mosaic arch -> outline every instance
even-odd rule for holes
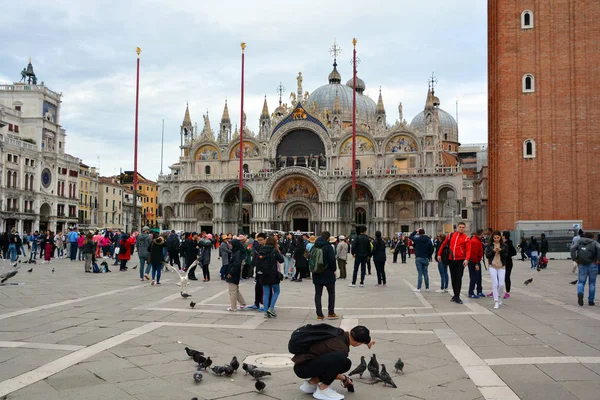
[[[216,147],[211,145],[203,145],[196,151],[194,159],[204,161],[213,160],[218,160],[219,158],[219,153]]]
[[[384,198],[389,201],[408,201],[406,202],[418,201],[422,199],[420,194],[418,190],[412,186],[405,184],[398,184],[389,190]]]
[[[243,147],[243,154],[244,158],[256,158],[260,156],[260,152],[258,147],[252,142],[244,142]],[[233,147],[230,153],[230,159],[240,159],[240,154],[239,143]]]
[[[287,201],[302,198],[311,201],[318,201],[318,191],[313,183],[307,178],[299,176],[294,176],[283,180],[277,185],[274,191],[274,201]]]
[[[359,154],[374,153],[375,149],[372,141],[365,137],[361,136],[356,136],[356,153]],[[340,148],[340,154],[343,155],[352,154],[352,137],[348,137],[343,143]]]
[[[209,203],[213,203],[213,200],[210,194],[206,191],[202,189],[196,189],[187,194],[185,198],[185,203],[196,204]]]
[[[417,145],[414,139],[409,136],[405,135],[400,135],[393,138],[387,143],[386,148],[386,153],[408,153],[417,151]]]
[[[224,198],[224,203],[232,203],[237,204],[239,201],[239,187],[235,186],[228,190]],[[242,193],[242,203],[253,203],[253,198],[250,192],[245,188],[243,188]]]
[[[374,198],[371,192],[368,188],[361,184],[357,184],[356,189],[356,201],[361,202],[370,202],[374,200]],[[352,198],[352,188],[353,187],[349,186],[342,195],[341,200],[343,202],[350,202]]]

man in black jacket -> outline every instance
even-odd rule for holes
[[[315,302],[317,317],[318,320],[323,320],[324,316],[322,312],[322,303],[321,303],[323,288],[326,287],[328,294],[328,319],[332,320],[340,318],[335,313],[335,288],[336,278],[335,274],[336,268],[335,253],[333,248],[329,243],[330,234],[328,231],[324,231],[319,238],[318,237],[313,248],[322,248],[323,254],[323,262],[325,265],[325,270],[320,273],[314,273],[312,278],[315,289]]]
[[[415,254],[415,261],[418,274],[417,288],[416,291],[420,293],[423,277],[425,281],[425,290],[429,292],[429,285],[428,266],[434,251],[433,243],[430,237],[426,235],[423,228],[419,228],[418,231],[415,231],[408,237],[413,243]]]
[[[364,280],[366,273],[366,264],[368,259],[371,255],[371,243],[367,235],[365,234],[366,230],[366,226],[361,226],[357,228],[359,235],[357,236],[352,244],[351,252],[355,260],[354,265],[353,278],[352,283],[348,286],[355,287],[356,283],[359,265],[361,269],[361,274],[360,287],[364,287]]]

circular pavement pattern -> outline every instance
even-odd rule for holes
[[[291,359],[294,356],[291,354],[281,354],[268,353],[262,354],[248,356],[243,362],[255,365],[259,367],[270,368],[284,368],[293,366],[294,364]]]

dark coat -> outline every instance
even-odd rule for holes
[[[190,266],[196,259],[198,255],[198,245],[197,243],[194,239],[190,238],[186,240],[184,244],[186,262],[187,266]]]
[[[151,244],[148,248],[150,255],[150,260],[152,264],[158,264],[164,261],[163,252],[163,248],[167,245],[163,238],[160,236],[153,240]]]
[[[285,238],[285,239],[281,241],[280,249],[283,255],[290,253],[289,254],[293,255],[295,251],[295,242],[293,239],[289,239]]]
[[[376,239],[373,243],[373,254],[372,258],[374,262],[385,262],[386,260],[386,245],[384,241],[382,240],[378,240]]]
[[[304,255],[304,253],[306,249],[305,245],[303,242],[298,245],[297,244],[294,251],[294,255],[295,263],[296,268],[307,268],[308,266],[307,260]]]
[[[541,246],[540,252],[545,255],[548,251],[549,245],[548,246],[548,241],[546,238],[542,238],[544,239],[541,239]]]
[[[351,252],[353,256],[360,257],[371,257],[371,243],[368,237],[364,233],[357,236],[352,244]]]
[[[316,241],[314,245],[315,248],[323,248],[323,260],[326,265],[326,269],[321,273],[316,274],[315,272],[312,276],[313,284],[328,285],[336,282],[335,270],[337,269],[335,257],[335,253],[331,245],[323,237],[319,236]]]
[[[409,240],[413,241],[413,245],[415,252],[415,257],[422,258],[431,259],[434,251],[434,247],[431,238],[425,234],[417,236],[417,232],[415,231],[410,235]]]
[[[258,253],[258,257],[263,257],[268,260],[267,264],[262,266],[267,270],[259,272],[258,268],[261,261],[257,261],[257,276],[261,285],[268,285],[279,284],[281,280],[279,272],[277,268],[277,262],[283,263],[284,261],[283,257],[279,251],[274,246],[270,245],[263,245]]]
[[[495,255],[494,249],[494,245],[493,243],[486,245],[485,252],[486,257],[488,260],[488,265],[492,266],[491,265]],[[504,243],[502,243],[501,246],[500,258],[503,266],[506,266],[506,261],[508,258],[508,246]]]
[[[94,254],[96,251],[96,243],[92,241],[94,240],[85,241],[82,249],[82,253],[85,254]]]
[[[240,280],[242,262],[245,257],[245,251],[243,246],[239,240],[235,239],[231,241],[232,249],[231,248],[230,258],[227,270],[226,282],[231,283],[238,285]]]
[[[211,240],[207,238],[202,238],[199,243],[201,254],[201,262],[199,262],[203,265],[210,265],[212,246],[212,242]]]

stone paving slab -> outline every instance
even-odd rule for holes
[[[195,282],[190,285],[191,298],[198,303],[194,310],[189,309],[189,301],[179,298],[175,273],[163,274],[163,285],[153,286],[140,281],[136,271],[84,275],[82,263],[58,260],[49,265],[36,265],[32,274],[18,274],[14,279],[25,285],[0,287],[0,341],[92,346],[107,339],[119,339],[115,344],[76,363],[69,365],[69,351],[37,348],[0,348],[0,394],[13,377],[51,365],[59,370],[9,394],[9,399],[182,399],[251,399],[255,398],[302,399],[308,398],[297,390],[301,381],[290,368],[272,369],[265,394],[255,393],[252,381],[239,372],[231,378],[217,377],[209,370],[199,386],[192,381],[193,364],[181,349],[186,345],[199,346],[220,363],[228,362],[234,354],[242,359],[250,355],[287,352],[287,342],[292,331],[303,324],[315,322],[312,281],[282,283],[277,319],[265,319],[257,312],[225,312],[228,302],[227,285],[217,280],[208,284]],[[569,262],[552,261],[549,269],[538,273],[527,268],[527,263],[515,262],[512,295],[499,310],[493,310],[492,299],[465,299],[465,305],[452,304],[447,293],[435,293],[439,279],[436,269],[430,268],[432,292],[413,293],[417,273],[412,259],[406,264],[387,264],[388,287],[374,288],[375,276],[367,275],[365,288],[350,288],[347,281],[340,281],[336,288],[336,310],[344,319],[329,322],[335,326],[349,326],[358,323],[368,326],[378,344],[372,349],[387,366],[399,388],[387,388],[357,379],[357,392],[347,398],[358,399],[544,399],[596,399],[600,389],[600,363],[591,363],[503,365],[482,368],[468,365],[485,365],[485,360],[497,358],[600,356],[600,336],[589,334],[600,327],[600,309],[576,306],[575,287],[567,283],[574,279]],[[437,332],[453,332],[460,341],[455,343],[472,352],[449,351],[451,340],[441,341]],[[405,374],[397,376],[390,370],[398,355],[406,362]],[[254,297],[254,282],[247,281],[239,286],[249,303]],[[354,365],[369,351],[361,346],[350,352]],[[213,256],[212,273],[218,277],[219,261]],[[489,278],[484,273],[484,292],[489,292]],[[531,286],[524,286],[521,282],[530,277],[535,278]],[[468,280],[465,275],[463,291]]]

